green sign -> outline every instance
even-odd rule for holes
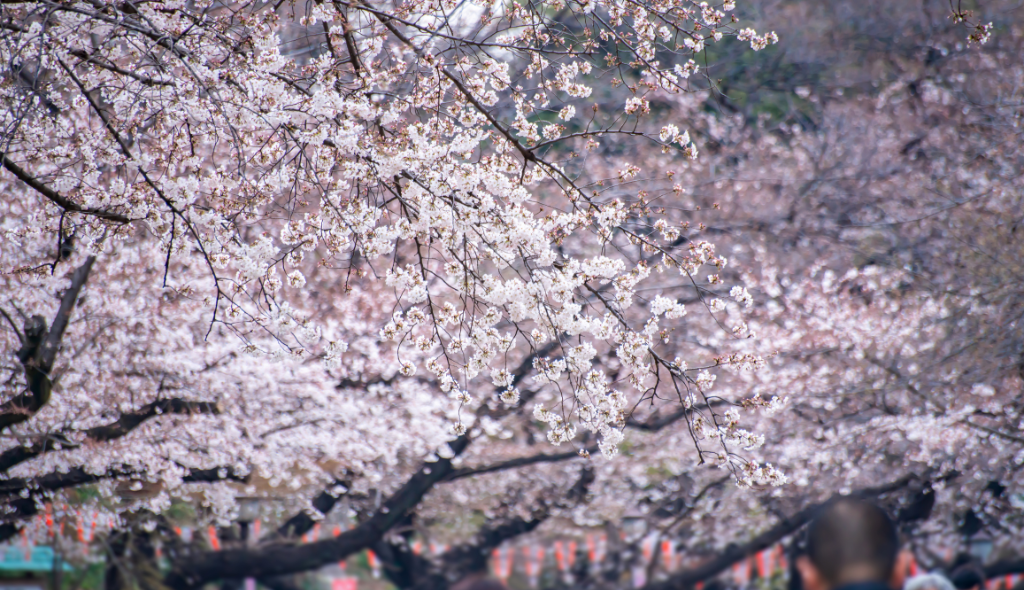
[[[20,546],[0,547],[0,555],[3,559],[0,563],[0,571],[9,572],[37,572],[52,571],[54,566],[54,552],[51,547],[43,546],[34,546],[30,547]],[[62,569],[67,570],[72,568],[66,563],[62,563]]]

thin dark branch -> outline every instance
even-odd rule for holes
[[[55,204],[67,211],[71,211],[93,216],[115,222],[128,223],[130,219],[122,215],[112,212],[82,207],[41,182],[9,159],[6,154],[0,154],[0,164],[20,180]]]
[[[525,457],[516,458],[484,466],[472,468],[461,468],[452,470],[443,481],[452,481],[472,476],[506,470],[540,463],[555,462],[581,457],[580,452],[575,450],[569,452],[549,454],[541,454]],[[589,453],[597,452],[597,445],[585,448]]]

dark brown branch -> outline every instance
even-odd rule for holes
[[[541,454],[516,458],[488,465],[477,467],[466,467],[452,470],[443,481],[451,481],[471,476],[517,468],[542,463],[556,462],[581,457],[581,450],[589,454],[595,453],[598,449],[598,445],[591,445],[583,449],[563,453]],[[680,410],[659,418],[645,422],[627,420],[626,426],[650,432],[656,432],[676,422],[685,416],[689,410],[685,409]]]
[[[87,440],[95,442],[108,442],[123,437],[149,419],[162,414],[216,414],[221,411],[214,402],[197,402],[174,398],[154,401],[133,412],[122,414],[118,420],[109,424],[92,428],[85,431]],[[33,445],[13,447],[0,454],[0,472],[5,472],[18,464],[59,448],[72,448],[78,445],[67,439],[64,433],[56,433]]]
[[[219,414],[221,410],[215,402],[201,402],[185,400],[177,398],[170,398],[152,402],[133,412],[122,414],[118,420],[110,424],[92,428],[85,431],[89,440],[97,442],[107,442],[125,436],[144,422],[149,419],[162,414]]]
[[[716,398],[705,404],[694,405],[692,408],[680,408],[675,411],[663,416],[650,417],[646,420],[642,422],[628,417],[626,421],[626,426],[634,429],[651,432],[656,432],[686,416],[690,412],[698,412],[704,410],[717,408],[728,405],[735,405],[731,402],[720,398]]]
[[[115,470],[102,474],[92,474],[79,467],[64,473],[56,472],[33,478],[14,478],[0,481],[0,496],[8,496],[18,494],[27,489],[36,492],[47,492],[94,483],[103,479],[129,476],[133,472],[126,470]]]
[[[353,529],[333,538],[300,545],[288,542],[269,543],[255,548],[239,548],[198,554],[175,564],[165,580],[166,586],[178,590],[197,588],[212,580],[248,577],[265,578],[312,570],[337,561],[366,548],[379,541],[390,528],[416,506],[427,492],[451,470],[451,459],[442,459],[421,468],[366,521]],[[449,444],[457,456],[469,443],[468,437],[463,436]]]
[[[655,431],[659,430],[669,423],[673,422],[686,415],[689,410],[685,408],[681,408],[667,415],[651,418],[643,422],[638,421],[631,418],[627,419],[626,424],[631,427],[639,430],[648,431]]]
[[[0,154],[0,164],[21,181],[49,200],[65,210],[89,215],[116,222],[127,223],[131,220],[125,216],[112,212],[82,207],[41,182],[14,163],[4,154]]]
[[[270,540],[283,540],[296,539],[313,529],[317,522],[306,509],[294,515],[278,528]],[[301,590],[302,586],[299,580],[293,575],[262,577],[257,581],[262,585],[273,590]],[[321,492],[311,503],[312,508],[322,514],[326,514],[332,510],[339,498],[330,488]],[[347,488],[352,484],[347,481],[337,481],[336,486],[341,485]]]
[[[305,510],[294,515],[277,529],[275,536],[281,539],[293,539],[304,535],[314,527],[317,521]],[[339,495],[334,493],[330,488],[321,492],[311,503],[312,508],[322,514],[326,514],[331,511],[337,502]],[[352,485],[350,481],[336,481],[334,487],[342,486],[347,488]]]
[[[258,579],[260,584],[272,590],[303,590],[303,587],[297,583],[295,578],[291,576],[282,576],[278,577],[271,577]]]
[[[443,481],[447,482],[472,476],[506,470],[540,463],[555,462],[581,457],[580,452],[575,450],[569,452],[549,454],[541,454],[525,457],[516,458],[484,466],[472,468],[467,467],[452,470]],[[590,453],[597,452],[597,446],[593,445],[584,449]]]
[[[89,276],[95,257],[89,256],[81,267],[74,270],[70,287],[63,294],[60,305],[48,332],[41,316],[35,316],[25,324],[26,341],[17,354],[25,370],[28,387],[28,391],[0,404],[0,431],[9,427],[27,420],[36,413],[49,401],[52,383],[49,376],[77,299]]]
[[[993,578],[1006,575],[1024,573],[1024,559],[1004,559],[988,565],[984,567],[986,578]]]
[[[488,556],[492,550],[508,540],[533,531],[550,516],[550,510],[546,506],[534,511],[528,518],[516,517],[497,524],[486,525],[479,530],[472,542],[450,549],[441,556],[440,563],[415,579],[411,589],[416,590],[439,590],[446,589],[450,583],[467,574],[480,571],[486,568]]]

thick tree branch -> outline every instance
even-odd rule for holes
[[[307,511],[302,511],[291,517],[275,531],[274,536],[279,539],[293,539],[305,534],[313,528],[317,522]],[[338,501],[340,494],[336,493],[331,488],[323,491],[312,501],[311,506],[321,514],[326,514],[330,512]],[[347,488],[351,485],[351,481],[336,481],[334,487],[341,486]]]
[[[41,182],[9,159],[6,154],[0,154],[0,164],[21,181],[52,202],[67,211],[75,212],[93,216],[110,221],[128,223],[130,219],[122,215],[112,212],[82,207]]]
[[[984,567],[986,578],[993,578],[1006,575],[1024,573],[1024,559],[1004,559],[988,565]]]
[[[61,302],[50,329],[46,331],[45,320],[40,316],[35,316],[27,322],[25,328],[26,340],[17,355],[25,370],[28,387],[28,391],[0,404],[0,431],[27,420],[36,413],[49,401],[51,390],[51,381],[49,376],[77,299],[89,276],[95,257],[89,256],[81,267],[74,270],[70,287],[64,292]]]
[[[280,540],[297,539],[312,529],[318,521],[305,510],[294,515],[278,528],[269,540]],[[298,590],[303,585],[292,575],[259,578],[259,583],[273,590]],[[322,514],[328,514],[334,507],[341,495],[330,488],[321,492],[311,503],[312,508]],[[351,481],[337,481],[333,487],[342,486],[346,488],[351,486]]]
[[[122,414],[118,420],[109,424],[92,428],[85,431],[87,441],[98,442],[108,442],[123,437],[152,417],[164,414],[216,414],[220,412],[219,407],[214,402],[198,402],[172,398],[152,402],[133,412]],[[48,452],[62,448],[74,448],[76,444],[69,441],[63,433],[49,435],[46,439],[29,446],[20,446],[11,448],[0,454],[0,471],[5,472],[14,466]]]
[[[178,398],[171,398],[152,402],[133,412],[122,414],[118,420],[110,424],[89,429],[85,432],[89,440],[97,442],[107,442],[125,436],[150,418],[164,414],[219,414],[221,410],[216,402],[203,402],[191,401]]]
[[[196,588],[212,580],[246,577],[260,578],[285,575],[315,569],[337,561],[366,548],[380,540],[387,531],[421,500],[426,493],[451,470],[450,458],[425,465],[385,502],[381,508],[366,521],[353,529],[333,538],[300,545],[288,542],[269,543],[255,548],[230,549],[193,555],[185,562],[175,563],[165,580],[166,585],[177,590]],[[456,455],[468,445],[469,437],[463,436],[449,444]]]
[[[271,590],[303,590],[303,587],[297,583],[296,578],[292,576],[282,576],[278,577],[259,578],[259,583]]]

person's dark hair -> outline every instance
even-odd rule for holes
[[[957,568],[950,577],[950,580],[958,590],[969,590],[973,588],[982,586],[985,580],[983,575],[978,568],[972,565]]]
[[[864,581],[887,582],[893,573],[899,548],[898,532],[894,523],[883,509],[872,503],[854,499],[844,499],[830,504],[819,513],[809,526],[807,536],[807,555],[827,583],[834,587],[844,583]],[[858,579],[849,579],[854,575]]]

